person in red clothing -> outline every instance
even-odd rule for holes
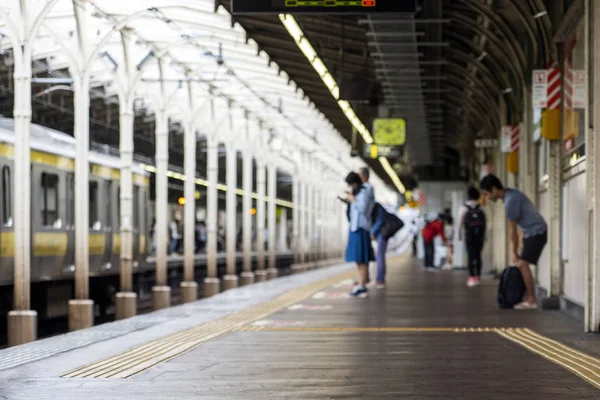
[[[424,244],[425,258],[424,262],[426,270],[435,270],[434,259],[435,252],[434,241],[435,237],[441,236],[444,243],[446,244],[447,240],[444,233],[443,225],[437,214],[429,214],[425,219],[426,224],[422,231],[422,235]]]

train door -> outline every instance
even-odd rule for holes
[[[150,225],[149,214],[148,191],[146,187],[139,187],[139,208],[140,230],[140,235],[139,258],[140,263],[145,264],[148,253],[151,246],[152,237],[149,231],[153,228]]]
[[[98,177],[91,176],[88,185],[89,205],[88,209],[89,217],[89,264],[90,272],[96,274],[102,272],[103,268],[103,261],[105,253],[106,241],[106,235],[104,231],[104,220],[102,204],[102,193],[104,180]]]
[[[120,253],[121,249],[120,214],[120,186],[118,182],[114,181],[111,186],[112,186],[111,196],[113,228],[112,229],[111,263],[113,271],[114,270],[120,271]]]
[[[13,168],[13,160],[3,159],[0,165],[1,170],[0,195],[0,283],[8,283],[13,280],[14,262],[14,238],[13,215],[13,179],[14,175]]]
[[[65,266],[74,266],[75,260],[75,192],[74,173],[68,172],[66,175],[66,202],[65,211],[66,215],[65,220],[67,236],[67,250],[65,260]]]
[[[132,258],[135,262],[139,259],[140,249],[140,235],[141,237],[140,228],[140,210],[141,206],[140,204],[139,187],[135,185],[133,187],[133,243],[133,251]]]
[[[59,169],[48,166],[34,165],[32,169],[32,186],[33,190],[32,203],[32,229],[34,233],[32,243],[33,250],[32,265],[32,277],[38,277],[43,278],[64,275],[72,276],[74,269],[72,263],[66,264],[72,257],[72,252],[67,256],[69,244],[68,232],[72,233],[72,224],[67,224],[67,209],[64,205],[69,203],[66,196],[73,195],[72,189],[67,190],[67,174]]]
[[[114,213],[113,184],[112,180],[105,180],[103,183],[102,198],[101,205],[104,209],[104,224],[105,242],[104,255],[102,261],[103,265],[112,267],[111,259],[113,251],[113,232],[114,222],[113,217]]]

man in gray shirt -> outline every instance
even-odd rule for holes
[[[525,301],[515,306],[515,309],[537,309],[537,303],[534,288],[533,276],[530,269],[529,264],[536,265],[547,242],[547,223],[530,200],[521,192],[515,189],[504,188],[500,180],[495,175],[488,175],[481,180],[480,187],[484,195],[494,202],[500,199],[504,202],[504,207],[508,222],[509,234],[511,245],[512,262],[519,268],[527,290],[527,297]],[[524,241],[521,255],[518,254],[518,239],[517,226],[524,232]]]

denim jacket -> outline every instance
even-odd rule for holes
[[[379,238],[384,221],[384,216],[385,216],[383,207],[381,205],[377,204],[376,203],[375,219],[372,224],[371,233],[375,238]]]
[[[373,191],[362,188],[355,194],[355,201],[350,204],[349,213],[350,231],[355,232],[361,228],[365,230],[370,231],[372,223],[371,215],[375,202]]]

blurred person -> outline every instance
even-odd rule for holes
[[[388,241],[383,237],[382,228],[384,223],[385,211],[379,203],[375,203],[373,211],[373,224],[370,232],[371,238],[377,242],[377,247],[376,262],[377,260],[376,279],[374,282],[370,282],[368,286],[380,289],[385,288],[386,282],[386,254],[388,246]]]
[[[458,237],[460,241],[465,240],[467,252],[469,273],[469,277],[467,281],[467,287],[479,286],[482,267],[482,260],[481,255],[485,240],[486,220],[486,216],[479,203],[480,195],[479,190],[471,186],[467,190],[468,199],[461,209],[459,215]]]
[[[430,271],[435,271],[436,269],[434,264],[435,256],[435,252],[434,239],[440,235],[445,245],[448,243],[444,233],[443,226],[438,214],[432,213],[425,216],[425,226],[421,231],[423,239],[425,255],[424,264],[425,270]]]
[[[547,242],[547,223],[531,201],[521,191],[510,188],[505,188],[499,178],[490,174],[483,178],[479,184],[483,195],[493,201],[503,200],[505,212],[508,222],[509,237],[511,244],[511,262],[519,268],[527,291],[526,299],[513,308],[517,309],[537,309],[537,301],[534,286],[533,276],[529,264],[536,265]],[[523,231],[523,244],[521,253],[519,253],[519,235],[517,227]]]
[[[181,235],[179,226],[179,222],[177,220],[173,219],[170,224],[171,242],[170,250],[170,254],[175,254],[178,250],[180,245]]]
[[[350,297],[366,297],[368,291],[366,286],[368,282],[368,268],[369,262],[374,261],[375,258],[370,239],[370,231],[372,224],[372,211],[375,203],[373,192],[365,188],[359,174],[352,172],[348,174],[345,180],[349,187],[350,192],[340,199],[348,204],[347,216],[350,223],[349,236],[345,258],[346,262],[353,262],[357,263],[358,273],[358,284],[350,293]]]

